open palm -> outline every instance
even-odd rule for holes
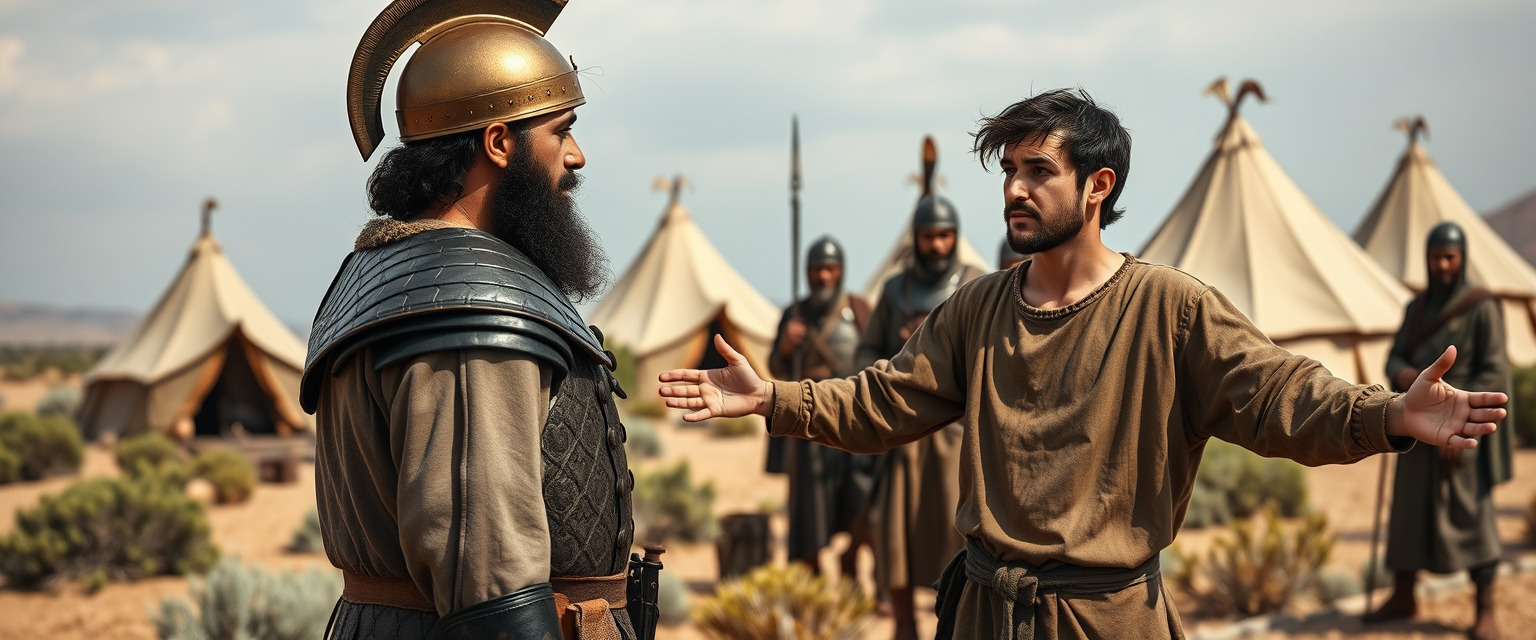
[[[1456,347],[1450,346],[1436,361],[1422,372],[1403,396],[1403,434],[1433,445],[1461,449],[1476,447],[1476,438],[1494,432],[1496,422],[1504,418],[1507,412],[1502,406],[1507,402],[1507,395],[1495,392],[1469,392],[1457,389],[1441,379],[1455,361]]]
[[[681,369],[665,372],[658,377],[663,384],[658,391],[669,407],[693,411],[683,416],[685,421],[694,422],[720,417],[738,417],[755,413],[767,415],[767,384],[752,368],[746,358],[734,349],[721,336],[715,335],[715,346],[727,362],[727,367],[707,370]]]

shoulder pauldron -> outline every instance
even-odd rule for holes
[[[612,366],[599,338],[560,291],[530,260],[511,246],[489,234],[472,229],[452,228],[423,231],[393,244],[349,254],[333,281],[312,325],[300,401],[307,412],[315,409],[323,377],[332,365],[363,348],[374,348],[376,367],[440,349],[497,348],[522,352],[548,362],[562,378],[578,356]]]

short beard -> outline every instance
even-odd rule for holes
[[[1086,224],[1086,209],[1080,206],[1076,212],[1063,212],[1048,216],[1043,214],[1033,203],[1025,201],[1016,201],[1009,204],[1005,212],[1005,221],[1009,220],[1010,213],[1024,212],[1034,216],[1040,223],[1040,228],[1034,232],[1017,232],[1009,224],[1007,240],[1010,247],[1016,252],[1023,255],[1031,255],[1051,250],[1076,237]]]
[[[517,149],[494,189],[490,202],[496,236],[522,252],[574,303],[598,296],[609,282],[607,258],[595,235],[577,208],[570,194],[581,185],[582,176],[566,170],[556,184],[551,185],[546,168],[540,165],[527,151],[529,144],[525,133],[519,132],[516,141]]]

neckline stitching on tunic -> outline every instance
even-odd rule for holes
[[[1056,309],[1046,310],[1035,307],[1026,302],[1022,296],[1022,281],[1026,268],[1015,268],[1010,278],[1010,288],[1017,307],[1024,316],[1038,320],[1053,320],[1068,316],[1087,306],[1103,296],[1119,281],[1125,276],[1136,259],[1130,254],[1122,253],[1125,259],[1120,268],[1105,282],[1088,295],[1068,306]]]

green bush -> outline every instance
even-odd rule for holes
[[[256,479],[254,470],[245,457],[238,452],[231,449],[210,449],[197,454],[191,465],[191,477],[205,479],[214,486],[216,502],[222,504],[239,503],[248,499],[254,489]]]
[[[745,416],[734,418],[716,418],[709,421],[712,437],[730,438],[748,436],[758,434],[766,435],[767,433],[760,421],[750,416]]]
[[[664,447],[659,434],[649,419],[641,418],[632,418],[625,424],[626,432],[625,448],[627,456],[631,459],[642,459],[662,456],[664,452]]]
[[[1262,457],[1236,445],[1212,438],[1207,443],[1197,475],[1184,525],[1195,528],[1227,523],[1233,519],[1251,516],[1267,503],[1274,502],[1284,517],[1296,517],[1304,514],[1308,507],[1308,493],[1303,466],[1289,460]]]
[[[51,369],[66,375],[85,372],[94,366],[106,352],[107,347],[44,347],[6,346],[0,348],[0,376],[17,380],[29,379]]]
[[[70,474],[77,471],[83,459],[83,443],[76,425],[68,419],[55,416],[39,416],[17,412],[0,415],[0,449],[9,453],[6,461],[0,461],[0,482],[23,480],[36,480],[52,476]]]
[[[342,581],[336,573],[312,568],[303,573],[269,573],[258,567],[243,567],[237,558],[227,557],[220,560],[203,580],[193,578],[190,582],[191,600],[176,598],[162,600],[159,611],[150,617],[161,640],[319,640],[324,634],[333,607],[342,590]]]
[[[1318,575],[1315,587],[1318,601],[1327,606],[1332,606],[1342,599],[1359,594],[1363,591],[1360,580],[1353,574],[1345,570],[1334,568],[1324,570]]]
[[[1313,515],[1297,526],[1284,527],[1278,508],[1272,502],[1262,509],[1259,517],[1233,521],[1226,535],[1218,536],[1206,555],[1178,553],[1178,572],[1172,575],[1173,581],[1212,614],[1250,616],[1276,612],[1289,606],[1296,596],[1316,587],[1318,573],[1331,554],[1336,535],[1329,531],[1326,518],[1320,514]],[[1257,519],[1265,521],[1261,529]]]
[[[636,360],[632,352],[625,346],[605,341],[605,347],[613,353],[616,364],[613,374],[620,387],[630,394],[634,394],[637,390],[637,379]]]
[[[1513,370],[1513,387],[1510,402],[1516,438],[1521,447],[1536,447],[1536,365],[1526,367],[1518,367]]]
[[[690,468],[687,461],[682,461],[675,466],[637,475],[633,495],[634,517],[638,530],[642,532],[638,539],[657,542],[676,540],[688,542],[704,541],[714,538],[717,524],[713,511],[714,485],[707,481],[697,485],[692,484]]]
[[[695,608],[694,622],[707,637],[722,640],[758,640],[768,638],[792,638],[812,640],[852,640],[860,636],[875,607],[874,600],[862,592],[854,581],[834,581],[825,576],[812,576],[809,570],[799,563],[762,566],[740,579],[727,582],[720,586],[713,597],[706,599]]]
[[[15,528],[0,540],[0,572],[10,586],[20,588],[48,587],[103,571],[112,579],[127,580],[163,574],[181,574],[204,570],[218,558],[203,507],[183,494],[180,488],[155,479],[96,479],[75,483],[59,494],[43,496],[38,506],[17,511]]]
[[[667,407],[664,402],[658,398],[648,398],[644,399],[629,399],[618,404],[619,411],[625,416],[652,419],[659,419],[667,417],[672,410]]]
[[[125,475],[131,478],[153,477],[168,480],[171,485],[179,486],[184,485],[189,478],[191,471],[186,462],[184,454],[178,445],[166,437],[156,434],[146,434],[123,439],[116,445],[115,456],[118,467]]]
[[[658,598],[659,620],[662,625],[680,625],[689,621],[691,610],[687,590],[682,580],[671,572],[662,571],[658,575]]]
[[[306,514],[303,523],[294,532],[288,547],[289,551],[295,553],[323,553],[324,550],[317,510],[312,508]]]
[[[54,416],[68,418],[72,418],[75,414],[81,400],[81,390],[75,387],[66,385],[58,385],[51,388],[37,406],[35,412],[40,416]]]
[[[1536,494],[1533,494],[1531,500],[1524,513],[1525,529],[1525,536],[1528,545],[1532,546],[1536,546]]]

